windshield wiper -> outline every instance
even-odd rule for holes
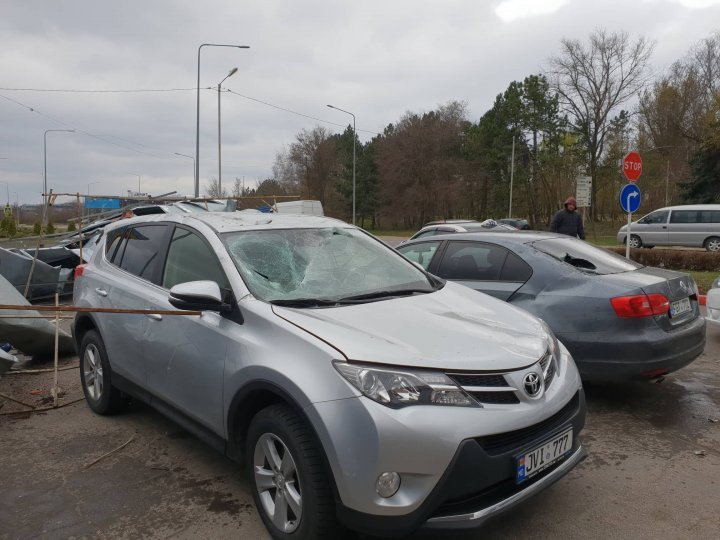
[[[269,301],[269,303],[275,305],[283,307],[307,307],[330,306],[337,306],[339,301],[319,298],[298,298],[296,299],[278,299]]]
[[[435,288],[428,289],[412,288],[407,289],[387,290],[379,291],[341,298],[336,301],[339,303],[352,303],[356,301],[370,300],[398,296],[407,296],[418,293],[423,294],[434,292]]]

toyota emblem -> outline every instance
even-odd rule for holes
[[[523,382],[525,391],[529,397],[537,397],[540,393],[542,389],[542,381],[539,374],[532,372],[525,375]]]

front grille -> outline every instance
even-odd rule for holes
[[[497,374],[464,374],[446,373],[452,379],[460,386],[498,387],[508,387],[507,381],[503,375]]]
[[[486,392],[480,391],[474,392],[467,392],[478,401],[485,404],[517,404],[520,402],[514,391],[492,391]]]
[[[559,427],[572,417],[579,405],[580,397],[578,392],[562,409],[549,418],[535,425],[509,432],[477,438],[475,439],[485,452],[491,456],[503,454],[522,447],[533,442],[545,433],[552,431]]]

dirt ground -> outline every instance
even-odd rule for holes
[[[0,539],[111,538],[268,539],[254,507],[247,483],[237,466],[146,406],[135,404],[118,417],[101,417],[92,413],[83,401],[71,402],[81,397],[76,359],[64,359],[59,377],[64,408],[36,413],[7,414],[24,408],[0,396]],[[416,533],[417,538],[489,539],[514,538],[651,539],[716,538],[720,529],[720,377],[720,327],[710,328],[705,353],[696,362],[658,384],[643,383],[587,387],[588,411],[587,426],[582,435],[589,453],[588,459],[557,484],[519,508],[479,530],[461,533]],[[37,406],[51,405],[52,373],[6,375],[0,382],[0,392]],[[95,460],[130,440],[126,447],[92,464]]]

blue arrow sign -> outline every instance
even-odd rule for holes
[[[639,187],[635,184],[627,184],[622,189],[620,193],[620,204],[623,210],[628,213],[635,213],[639,208],[641,200],[641,195]]]

